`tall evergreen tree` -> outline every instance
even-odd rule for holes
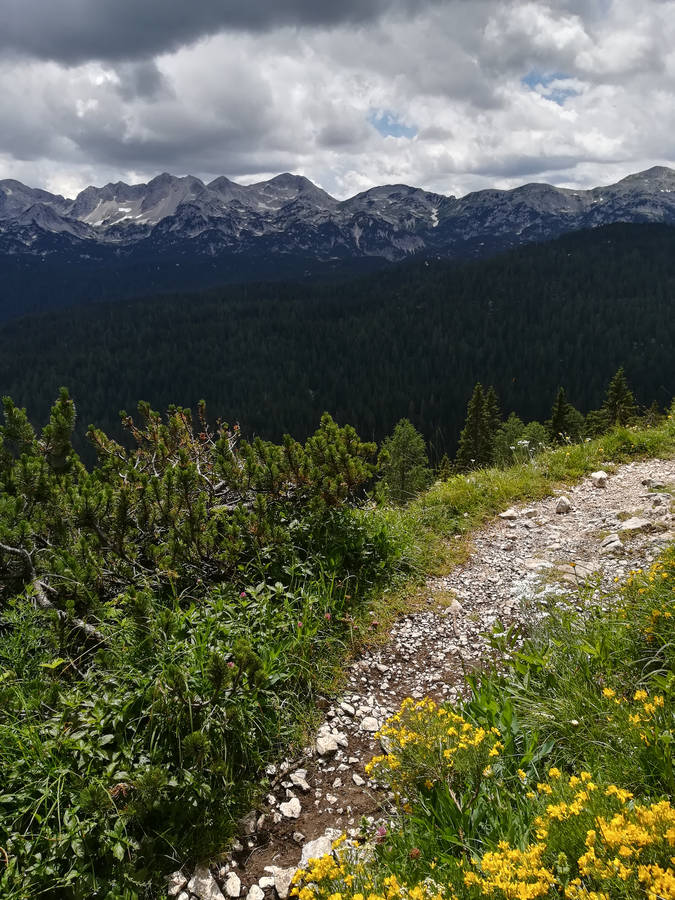
[[[623,367],[620,367],[609,383],[603,408],[606,413],[610,425],[626,425],[636,416],[636,405],[634,396],[627,383]]]
[[[573,405],[568,402],[565,389],[560,386],[553,405],[550,419],[546,424],[547,429],[550,440],[555,443],[562,443],[568,440],[574,442],[578,441],[582,433],[584,421],[582,415]]]
[[[464,427],[461,432],[456,460],[459,468],[465,470],[490,464],[492,445],[489,425],[486,412],[486,398],[481,383],[476,383],[467,408],[467,415]]]
[[[438,479],[442,481],[447,481],[450,477],[452,473],[452,465],[447,453],[444,453],[438,466],[437,475]]]
[[[488,449],[485,462],[494,463],[495,442],[497,433],[501,423],[501,414],[499,401],[497,393],[494,387],[491,385],[485,393],[484,407],[485,409],[485,416],[488,438]]]
[[[403,418],[396,425],[393,434],[384,441],[379,460],[382,482],[386,489],[388,497],[397,503],[403,503],[411,499],[428,485],[431,479],[425,442],[423,437],[407,418]]]

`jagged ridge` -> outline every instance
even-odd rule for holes
[[[511,190],[482,190],[460,198],[445,196],[404,185],[379,186],[340,202],[304,177],[286,173],[253,185],[241,185],[221,176],[207,184],[194,176],[178,177],[163,173],[145,184],[110,183],[100,188],[88,187],[72,200],[10,180],[0,181],[0,252],[37,255],[58,254],[65,246],[85,253],[97,245],[115,246],[122,252],[163,252],[179,245],[198,255],[259,254],[292,254],[323,260],[378,256],[393,261],[421,251],[450,257],[479,255],[531,241],[550,239],[568,231],[620,222],[646,222],[675,223],[675,169],[655,167],[606,187],[578,191],[534,183]]]

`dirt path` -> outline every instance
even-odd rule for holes
[[[498,621],[512,622],[547,613],[544,597],[554,592],[574,597],[575,590],[588,579],[599,587],[607,587],[633,569],[646,566],[675,535],[675,502],[669,491],[675,490],[675,460],[652,460],[619,466],[600,487],[590,478],[565,493],[502,514],[474,536],[471,560],[445,577],[428,580],[429,609],[399,618],[386,645],[365,655],[351,666],[344,695],[327,710],[314,747],[306,749],[304,757],[267,772],[273,786],[264,806],[248,818],[236,853],[219,864],[199,867],[190,880],[176,873],[168,895],[182,899],[219,900],[223,896],[268,900],[286,896],[289,878],[303,857],[325,853],[334,834],[358,829],[363,817],[376,817],[382,798],[367,781],[363,766],[380,748],[373,734],[406,696],[454,699],[463,687],[465,670],[479,666],[489,651],[482,635]]]

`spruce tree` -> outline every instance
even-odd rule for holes
[[[384,441],[379,459],[382,482],[390,499],[397,503],[404,503],[412,498],[429,484],[431,477],[424,437],[419,433],[408,419],[403,418],[396,425],[393,434]]]
[[[496,436],[501,423],[501,414],[498,396],[494,387],[490,386],[485,394],[484,406],[485,410],[485,416],[488,438],[488,448],[486,456],[486,462],[494,463],[494,452]]]
[[[466,421],[460,436],[456,460],[459,468],[465,470],[489,464],[492,448],[489,425],[486,412],[485,394],[481,384],[477,382],[468,405]]]
[[[609,383],[603,409],[606,413],[610,427],[616,424],[624,426],[630,422],[636,415],[636,406],[634,396],[627,383],[623,367],[620,367]]]
[[[447,453],[444,453],[439,465],[437,473],[438,480],[447,481],[450,477],[452,473],[452,465]]]
[[[550,418],[546,425],[550,440],[555,443],[563,443],[568,440],[574,442],[579,440],[582,433],[584,422],[583,416],[573,405],[568,402],[565,389],[560,387],[553,405]]]

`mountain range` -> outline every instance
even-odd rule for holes
[[[304,177],[287,173],[259,183],[244,186],[221,176],[206,184],[197,177],[162,174],[145,184],[110,183],[102,187],[88,187],[71,200],[12,180],[0,180],[0,277],[5,284],[0,300],[0,319],[45,305],[150,293],[177,286],[183,289],[224,282],[310,276],[357,267],[385,265],[417,254],[451,259],[484,256],[530,242],[549,240],[568,232],[620,222],[675,224],[675,169],[654,167],[608,186],[578,191],[535,182],[510,190],[480,190],[459,198],[404,185],[379,186],[339,201]]]
[[[71,200],[12,180],[0,181],[0,251],[40,253],[46,235],[65,235],[73,242],[115,245],[119,248],[132,248],[145,241],[162,248],[189,241],[196,253],[212,255],[250,251],[307,254],[325,259],[348,256],[378,256],[392,261],[425,251],[443,255],[461,255],[486,243],[506,246],[554,237],[564,232],[621,221],[675,223],[675,170],[657,166],[611,185],[590,190],[573,190],[535,183],[508,190],[481,190],[458,199],[399,184],[376,187],[340,202],[302,176],[286,174],[246,187],[221,176],[207,184],[194,176],[178,177],[163,173],[146,184],[109,183],[103,187],[88,187]]]

